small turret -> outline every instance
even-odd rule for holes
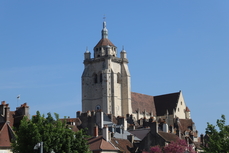
[[[84,59],[86,60],[91,58],[91,56],[90,58],[91,54],[88,50],[88,48],[87,48],[85,53],[84,54]]]
[[[124,46],[120,54],[121,58],[127,58],[126,51],[124,50]]]

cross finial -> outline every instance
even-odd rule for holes
[[[103,19],[105,22],[106,18],[105,13]]]

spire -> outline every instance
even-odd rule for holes
[[[102,35],[102,39],[105,38],[109,39],[108,38],[108,30],[106,28],[106,21],[104,21],[103,24]]]

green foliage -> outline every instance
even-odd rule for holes
[[[29,120],[26,117],[22,120],[20,125],[18,129],[16,129],[16,138],[14,142],[12,143],[13,151],[15,153],[34,153],[34,146],[39,142],[43,142],[44,144],[44,153],[50,153],[52,150],[57,153],[89,153],[88,149],[87,142],[84,137],[87,137],[83,131],[81,130],[77,132],[73,132],[67,125],[59,120],[59,118],[58,114],[55,114],[55,119],[52,117],[50,113],[48,113],[46,119],[43,114],[43,116],[42,117],[38,111],[36,116],[33,116],[31,120]]]
[[[225,124],[226,119],[224,115],[223,116],[222,114],[221,119],[218,119],[215,126],[211,124],[207,123],[206,134],[208,137],[208,139],[206,141],[205,139],[206,147],[204,148],[206,152],[211,153],[229,153],[229,126]]]

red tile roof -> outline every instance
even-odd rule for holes
[[[91,151],[96,150],[112,150],[110,151],[114,150],[112,151],[119,150],[115,148],[111,143],[106,141],[102,136],[97,136],[99,137],[93,137],[88,139],[88,144]]]
[[[141,113],[145,110],[145,111],[149,113],[153,112],[154,117],[156,115],[156,111],[154,103],[154,97],[152,96],[138,93],[132,92],[131,95],[132,111],[134,112],[139,109]]]
[[[158,96],[154,96],[155,108],[156,108],[157,116],[162,116],[166,114],[166,113],[168,109],[169,114],[173,114],[173,110],[176,109],[178,101],[180,94],[180,92],[176,92],[176,93],[167,94]]]
[[[94,48],[105,46],[109,46],[107,45],[111,46],[115,47],[115,46],[109,39],[105,38],[104,38],[100,40]]]
[[[177,135],[171,133],[167,133],[162,131],[158,131],[158,133],[164,140],[168,142],[175,141],[179,138]]]
[[[13,131],[9,124],[7,123],[1,123],[0,126],[0,147],[10,148],[11,146],[11,141],[14,136],[13,135]]]
[[[125,139],[112,138],[111,141],[111,142],[115,147],[119,148],[119,150],[123,153],[131,153],[131,151],[133,147],[133,145],[129,140]]]
[[[179,119],[179,123],[181,124],[178,124],[179,128],[181,131],[182,132],[191,130],[189,128],[191,127],[192,129],[192,125],[195,123],[191,120],[193,119]]]

